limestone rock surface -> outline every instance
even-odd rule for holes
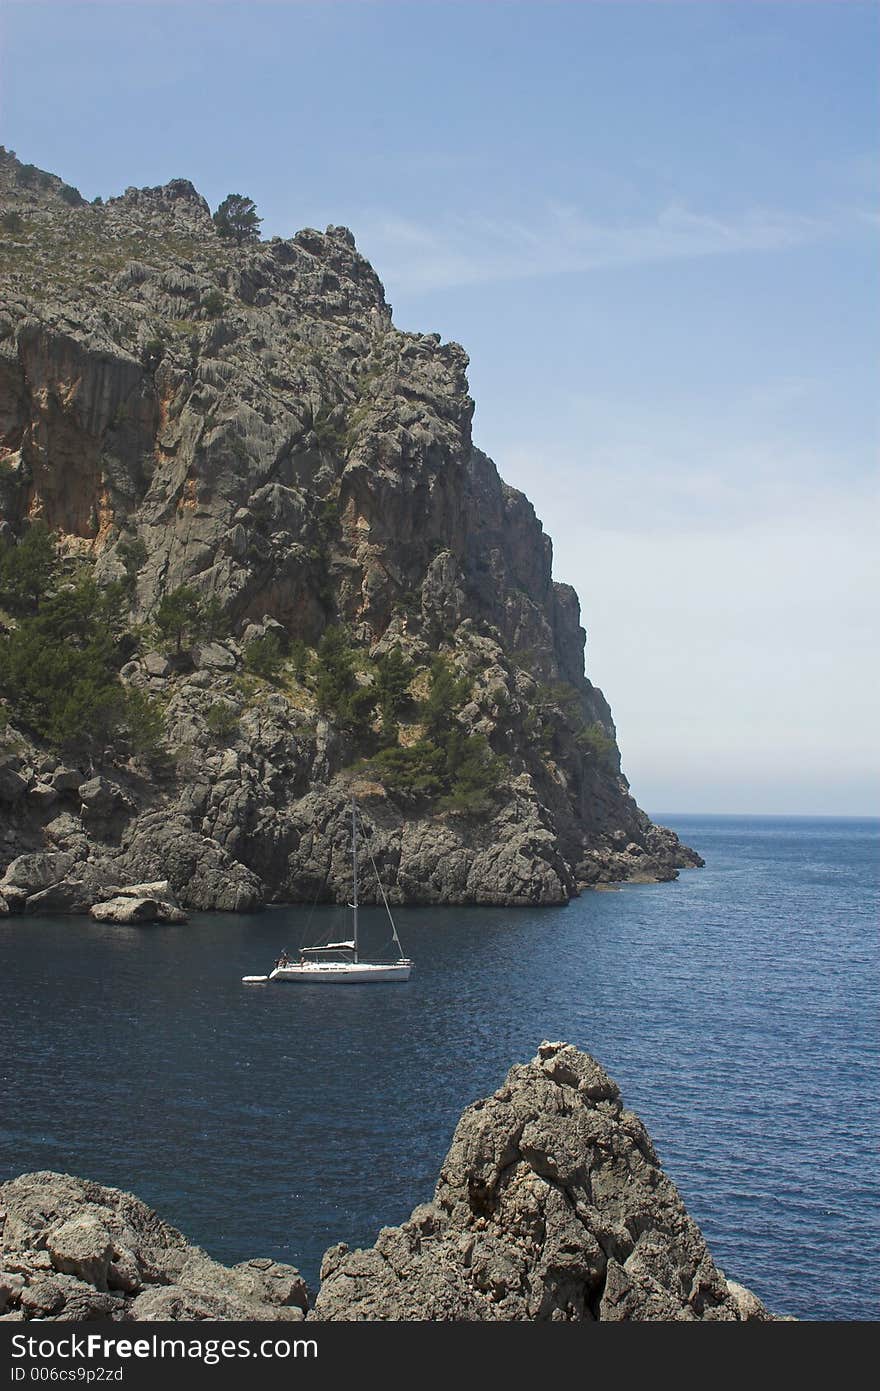
[[[293,1266],[259,1259],[230,1268],[213,1261],[132,1194],[64,1174],[43,1171],[24,1175],[0,1185],[0,1318],[13,1319],[93,1320],[242,1319],[302,1320],[308,1304],[306,1285]]]
[[[701,858],[638,809],[623,775],[611,709],[584,672],[585,633],[575,592],[553,576],[552,546],[530,500],[506,483],[472,437],[467,355],[459,344],[396,328],[381,282],[344,226],[239,246],[218,236],[206,202],[186,179],[126,192],[98,206],[87,204],[57,178],[0,149],[0,233],[5,271],[0,293],[0,546],[17,545],[35,519],[53,529],[66,564],[89,564],[99,583],[124,583],[136,639],[119,667],[121,683],[159,703],[164,757],[147,769],[130,751],[73,768],[70,752],[48,749],[24,727],[0,732],[0,802],[9,828],[0,839],[0,864],[55,848],[110,868],[108,883],[167,877],[185,908],[245,911],[266,902],[348,899],[352,887],[340,841],[352,792],[364,798],[370,837],[394,902],[562,904],[582,889],[617,881],[669,880]],[[420,707],[432,659],[441,653],[471,689],[454,715],[456,739],[484,739],[502,769],[497,785],[482,799],[414,795],[376,767],[358,774],[359,758],[380,745],[379,717],[357,742],[343,711],[325,709],[303,673],[329,626],[344,625],[363,667],[397,648],[416,672],[395,735],[400,758],[422,738]],[[212,613],[210,630],[157,651],[156,616],[163,598],[184,586]],[[307,658],[267,677],[253,657],[261,642]],[[39,911],[83,911],[91,905],[74,889],[47,894]]]
[[[672,1321],[770,1319],[758,1297],[725,1279],[672,1182],[665,1175],[643,1123],[624,1106],[617,1086],[594,1058],[564,1043],[544,1043],[531,1063],[513,1067],[499,1090],[465,1110],[442,1168],[433,1201],[418,1207],[401,1227],[382,1229],[372,1249],[351,1251],[342,1244],[326,1252],[313,1317],[328,1320],[424,1319],[439,1320]]]
[[[0,1185],[0,1317],[11,1319],[253,1319],[493,1321],[768,1321],[774,1318],[755,1294],[722,1273],[660,1163],[643,1123],[624,1106],[617,1086],[594,1058],[565,1043],[543,1043],[531,1063],[514,1066],[498,1091],[468,1107],[459,1122],[432,1201],[417,1207],[402,1226],[383,1229],[369,1251],[331,1246],[323,1258],[320,1289],[311,1309],[305,1284],[295,1268],[263,1257],[227,1267],[213,1260],[133,1195],[65,1174],[29,1173]]]

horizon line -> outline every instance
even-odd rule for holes
[[[782,819],[869,821],[880,821],[880,812],[849,813],[776,811],[772,812],[730,812],[670,810],[646,812],[653,822],[666,818],[680,816],[713,818],[744,819]]]

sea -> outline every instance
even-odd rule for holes
[[[618,1082],[627,1105],[640,1114],[720,1268],[759,1294],[774,1312],[808,1320],[870,1320],[880,1315],[880,1213],[877,923],[880,820],[660,815],[707,860],[672,883],[587,893],[563,908],[409,908],[396,911],[400,936],[416,967],[409,984],[328,986],[243,985],[242,975],[267,971],[280,952],[339,929],[333,908],[279,907],[254,915],[194,914],[186,926],[118,927],[78,918],[0,918],[0,1180],[36,1169],[66,1171],[134,1192],[216,1258],[227,1263],[265,1255],[297,1265],[314,1290],[322,1254],[334,1242],[363,1247],[429,1197],[458,1118],[466,1104],[498,1088],[511,1064],[530,1059],[543,1039],[564,1039],[594,1054]],[[388,950],[388,919],[372,908],[362,915],[367,952]]]

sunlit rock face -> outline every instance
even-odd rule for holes
[[[459,1122],[431,1203],[419,1206],[401,1227],[383,1229],[370,1251],[351,1251],[342,1244],[325,1253],[314,1317],[326,1320],[766,1321],[772,1317],[756,1296],[723,1276],[660,1162],[641,1120],[623,1106],[618,1087],[595,1059],[565,1043],[544,1043],[531,1063],[513,1067],[497,1092],[467,1108]]]
[[[501,480],[491,459],[473,445],[466,354],[458,344],[395,329],[381,283],[344,227],[238,247],[218,236],[205,201],[185,179],[88,206],[61,182],[0,154],[0,243],[6,269],[0,300],[0,543],[12,545],[34,518],[54,529],[65,556],[90,558],[100,581],[122,578],[133,543],[143,553],[131,591],[131,622],[148,626],[163,595],[185,584],[218,605],[226,628],[183,662],[141,644],[121,678],[161,700],[173,765],[160,777],[122,765],[106,770],[121,792],[112,826],[83,820],[75,780],[52,800],[39,790],[54,777],[53,753],[18,731],[0,778],[10,789],[10,838],[0,842],[0,865],[24,853],[64,850],[108,886],[167,877],[184,907],[227,908],[284,899],[346,898],[351,874],[340,840],[351,792],[358,794],[374,855],[393,901],[561,904],[583,887],[627,879],[664,880],[700,859],[637,809],[622,775],[609,704],[584,675],[584,633],[575,592],[552,577],[552,547],[529,500]],[[269,631],[313,649],[329,625],[342,623],[366,664],[396,646],[413,666],[412,698],[397,735],[401,749],[420,740],[419,699],[433,656],[444,652],[471,690],[454,717],[463,736],[481,735],[503,763],[498,785],[476,810],[403,795],[364,761],[348,730],[297,680],[242,689],[242,661],[248,642]],[[219,702],[230,712],[223,738],[207,719]],[[82,765],[80,783],[98,770]]]
[[[594,1058],[565,1043],[544,1043],[531,1063],[514,1066],[498,1091],[466,1108],[458,1124],[431,1203],[420,1205],[400,1227],[382,1229],[373,1249],[352,1251],[342,1243],[326,1251],[314,1304],[296,1268],[259,1257],[228,1268],[214,1261],[133,1195],[68,1175],[49,1172],[28,1173],[0,1186],[0,1318],[81,1320],[234,1319],[352,1321],[401,1320],[466,1321],[771,1321],[774,1317],[751,1291],[723,1276],[662,1166],[641,1120],[623,1106],[618,1087]]]

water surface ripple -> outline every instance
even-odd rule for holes
[[[595,1053],[621,1085],[627,1104],[641,1114],[719,1264],[779,1311],[810,1319],[877,1318],[878,1194],[876,1151],[878,1096],[876,929],[878,828],[877,821],[679,817],[667,819],[708,861],[673,884],[590,893],[562,909],[411,909],[398,912],[401,937],[418,966],[409,985],[243,987],[240,975],[266,969],[281,947],[297,948],[309,913],[298,907],[251,916],[196,915],[186,927],[123,928],[75,918],[0,920],[0,1178],[39,1168],[64,1170],[132,1190],[223,1262],[261,1254],[296,1263],[314,1286],[321,1254],[334,1240],[363,1245],[429,1197],[458,1115],[468,1102],[498,1087],[510,1063],[530,1058],[542,1038],[564,1038]],[[365,933],[377,946],[388,937],[380,915],[366,912]],[[330,909],[319,909],[312,926],[329,926]]]

